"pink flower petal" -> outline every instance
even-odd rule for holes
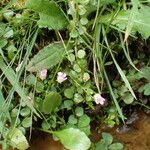
[[[104,104],[106,100],[99,94],[95,94],[94,96],[94,100],[96,104],[99,104],[104,105]]]
[[[62,72],[58,72],[57,75],[57,82],[60,83],[65,82],[63,81],[67,80],[66,74]]]
[[[40,73],[40,76],[39,76],[41,80],[42,80],[46,79],[47,75],[47,69],[42,69]]]

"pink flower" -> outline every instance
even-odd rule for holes
[[[46,79],[47,75],[47,69],[42,69],[40,73],[40,76],[39,76],[41,80],[42,80]]]
[[[63,81],[67,80],[66,74],[62,72],[58,72],[57,75],[57,81],[58,83],[62,83]]]
[[[94,100],[96,104],[99,104],[104,105],[104,104],[106,100],[99,94],[95,94],[94,96]]]

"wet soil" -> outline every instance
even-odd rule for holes
[[[102,132],[107,132],[112,134],[114,138],[114,140],[123,143],[125,146],[125,150],[150,150],[150,117],[149,115],[142,112],[138,113],[134,113],[126,122],[127,125],[119,126],[113,127],[115,128],[110,128],[105,125],[101,125],[99,129],[97,128],[99,130],[93,130],[93,135],[92,133],[91,140],[94,142],[96,142],[100,140],[100,136]],[[36,132],[36,134],[32,136],[32,139],[30,143],[30,149],[28,150],[62,150],[64,149],[62,145],[58,142],[54,141],[50,135],[44,133],[37,134]]]
[[[96,131],[94,131],[92,136],[91,139],[94,142],[98,142],[96,141],[100,140],[100,136],[102,132],[107,132],[113,135],[115,141],[120,142],[124,144],[124,150],[150,150],[150,117],[149,115],[142,112],[138,113],[136,113],[132,115],[131,116],[126,122],[126,125],[119,126],[113,127],[115,128],[110,128],[104,125],[101,126],[98,132]]]

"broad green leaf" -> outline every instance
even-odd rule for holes
[[[139,5],[141,6],[140,9],[135,9],[135,11],[134,12],[131,10],[125,10],[121,11],[117,14],[116,14],[112,12],[110,13],[112,14],[103,15],[105,16],[100,17],[100,23],[104,23],[106,24],[111,23],[111,24],[116,26],[122,30],[123,30],[128,26],[128,22],[131,20],[129,20],[132,12],[132,14],[134,13],[134,15],[132,15],[132,25],[131,33],[134,33],[139,32],[143,37],[143,38],[147,39],[150,35],[150,29],[149,31],[150,25],[150,12],[149,14],[150,10],[150,8],[149,6]]]
[[[64,49],[63,45],[59,43],[55,43],[51,44],[45,47],[41,50],[40,49],[39,53],[32,58],[27,67],[27,70],[31,72],[41,71],[43,68],[48,69],[49,69],[55,65],[56,65],[62,61]]]
[[[40,19],[38,22],[39,27],[46,27],[50,29],[54,29],[59,30],[64,28],[68,25],[68,21],[65,15],[61,9],[54,1],[44,0],[27,0],[26,5],[26,7],[33,10],[38,13],[39,13]]]
[[[124,147],[123,146],[121,143],[114,143],[109,146],[109,150],[123,150]]]
[[[11,129],[8,135],[8,138],[9,136],[11,146],[20,150],[24,150],[28,149],[29,145],[27,139],[26,138],[21,131],[22,130],[20,130],[16,128],[12,129]]]
[[[65,129],[60,131],[55,131],[53,134],[60,139],[61,142],[65,147],[66,148],[70,150],[87,150],[89,149],[91,144],[90,140],[86,135],[86,134],[78,129],[72,128],[67,128],[69,129]]]
[[[43,104],[43,108],[42,108],[44,113],[47,114],[48,114],[52,112],[61,104],[62,98],[60,94],[56,92],[52,92],[48,93],[45,97]]]

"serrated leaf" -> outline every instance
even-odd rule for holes
[[[64,49],[63,45],[59,43],[55,43],[51,44],[45,47],[41,50],[40,50],[38,54],[33,57],[27,66],[27,70],[31,72],[41,71],[43,68],[48,69],[49,69],[55,65],[56,65],[62,61]]]
[[[62,98],[60,94],[56,92],[52,92],[48,93],[45,97],[43,104],[43,108],[42,108],[44,113],[47,114],[48,114],[52,112],[61,104]]]
[[[149,31],[150,25],[150,12],[149,14],[150,10],[150,8],[149,6],[139,5],[142,7],[139,9],[135,9],[135,11],[134,12],[132,11],[133,7],[131,10],[125,10],[125,11],[123,10],[121,11],[117,14],[111,12],[111,14],[108,14],[101,17],[100,20],[101,23],[105,23],[107,24],[111,21],[112,21],[111,24],[116,26],[120,29],[123,30],[127,27],[132,12],[133,13],[134,13],[134,16],[132,18],[132,26],[131,33],[134,33],[139,32],[143,37],[143,38],[147,39],[150,35],[150,29]]]
[[[72,128],[67,128],[69,129],[65,129],[60,131],[55,131],[53,134],[60,139],[61,142],[65,147],[66,148],[70,150],[88,150],[91,144],[90,140],[86,135],[86,134],[78,129]]]
[[[44,0],[27,0],[26,5],[26,7],[33,10],[38,13],[39,13],[40,19],[38,22],[39,27],[46,27],[50,29],[54,29],[59,30],[64,28],[68,25],[68,21],[62,10],[60,8],[54,1]]]
[[[28,149],[29,145],[26,139],[26,138],[21,131],[22,130],[20,130],[16,128],[15,128],[11,130],[10,131],[8,135],[10,140],[11,146],[20,150],[24,150]]]

